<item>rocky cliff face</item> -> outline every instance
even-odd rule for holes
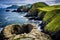
[[[1,33],[1,34],[0,38],[1,36],[0,40],[51,40],[50,36],[39,31],[36,26],[35,24],[25,24],[21,26],[16,24],[12,25],[9,25],[4,28]]]

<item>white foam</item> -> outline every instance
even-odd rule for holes
[[[0,28],[0,34],[1,32],[3,28]]]

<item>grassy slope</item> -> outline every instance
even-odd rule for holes
[[[55,15],[55,19],[54,17],[51,22],[46,25],[45,30],[53,32],[56,32],[60,30],[60,13],[58,13]]]
[[[43,2],[37,2],[39,3],[34,3],[32,6],[32,8],[36,8],[40,7],[41,8],[47,6],[49,6]]]
[[[45,17],[44,15],[43,21],[50,21],[54,18],[56,17],[54,16],[58,13],[60,13],[60,10],[58,9],[55,10],[46,12]]]
[[[60,9],[60,5],[56,5],[52,6],[49,6],[41,8],[37,8],[40,10],[45,11],[51,11],[56,9]]]
[[[60,9],[60,5],[48,6],[47,7],[46,6],[42,8],[36,8],[41,11],[39,13],[38,16],[40,16],[40,14],[42,14],[42,12],[47,12],[45,17],[43,20],[45,20],[45,18],[47,19],[48,18],[51,17],[49,16],[49,17],[47,15],[51,13],[52,14],[52,12],[49,12],[49,11],[52,11],[52,10],[57,10],[57,9]],[[46,17],[47,16],[47,17]]]
[[[32,12],[32,13],[38,10],[36,9],[39,8],[40,8],[48,6],[48,5],[43,2],[40,2],[32,4],[32,9],[31,7],[30,12]]]
[[[60,30],[60,20],[59,22],[60,18],[60,5],[55,5],[57,6],[50,6],[42,8],[38,8],[39,10],[46,11],[46,14],[44,16],[43,21],[48,21],[48,23],[44,29],[48,31],[55,32],[59,30]]]

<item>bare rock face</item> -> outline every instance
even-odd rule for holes
[[[17,24],[13,25],[9,25],[7,26],[2,30],[2,34],[4,38],[4,40],[51,40],[50,36],[41,32],[37,29],[36,24],[23,24],[22,27],[19,25],[15,25]]]
[[[4,28],[1,33],[4,37],[5,38],[7,39],[11,37],[21,33],[22,31],[22,27],[21,26],[16,24],[17,25],[9,25]]]

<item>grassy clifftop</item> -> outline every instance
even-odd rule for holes
[[[31,10],[33,10],[39,8],[45,7],[48,6],[46,3],[42,2],[40,2],[32,4],[32,6]]]
[[[48,30],[46,31],[55,32],[60,31],[60,13],[56,13],[53,17],[49,19],[51,21],[49,22],[48,23],[44,29],[46,30],[44,31]]]
[[[41,2],[37,2],[39,3],[34,3],[32,6],[32,8],[44,7],[49,5],[45,4],[47,3]]]
[[[49,6],[41,8],[37,8],[40,10],[45,11],[51,11],[56,9],[60,9],[60,5],[52,5],[54,6]]]
[[[30,10],[27,12],[30,13],[32,15],[33,15],[39,12],[40,11],[36,8],[40,8],[48,6],[46,3],[42,2],[40,2],[32,4],[32,6]]]
[[[59,22],[60,18],[60,5],[53,5],[55,6],[50,6],[41,8],[37,8],[41,11],[45,11],[46,12],[43,18],[43,21],[47,23],[44,29],[45,31],[56,32],[60,30],[60,20]]]
[[[46,12],[46,14],[44,16],[43,21],[48,21],[49,20],[50,21],[55,18],[55,14],[56,16],[59,12],[60,14],[60,9],[55,9],[57,10],[54,10]]]

